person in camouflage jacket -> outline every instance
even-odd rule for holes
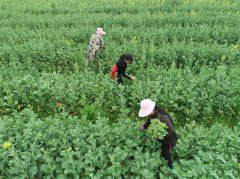
[[[90,62],[94,62],[96,65],[98,71],[99,68],[99,63],[97,61],[97,57],[104,46],[104,42],[103,37],[106,33],[104,32],[102,28],[97,28],[97,29],[96,33],[91,36],[91,39],[88,47],[87,56],[86,65],[90,64],[88,63]]]

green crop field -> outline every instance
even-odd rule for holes
[[[0,0],[0,179],[25,179],[29,178],[42,179],[86,178],[99,179],[111,178],[182,179],[240,179],[240,1],[236,0],[43,0]],[[140,101],[149,97],[169,112],[173,119],[179,139],[173,154],[174,169],[170,170],[161,155],[161,145],[146,132],[140,132],[139,128],[145,121],[137,117]],[[107,34],[103,37],[106,47],[99,56],[100,73],[85,68],[85,59],[88,45],[92,34],[96,31],[97,27],[102,27]],[[111,68],[122,53],[131,53],[134,58],[133,64],[128,67],[127,72],[137,77],[135,81],[124,79],[124,85],[116,85],[110,78]]]

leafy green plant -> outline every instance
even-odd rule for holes
[[[64,0],[39,1],[27,0],[27,4],[16,0],[0,0],[0,7],[0,158],[0,178],[145,178],[239,178],[240,164],[239,144],[240,72],[239,68],[240,56],[239,26],[240,24],[239,1],[223,0],[219,1],[207,0],[196,1],[164,0],[98,0],[90,1]],[[173,153],[174,169],[170,171],[161,156],[160,145],[154,138],[164,134],[163,126],[152,125],[151,136],[139,131],[136,119],[139,103],[143,98],[150,98],[165,109],[173,117],[177,132],[180,137]],[[85,68],[86,51],[91,36],[100,25],[108,33],[104,38],[106,46],[99,57],[102,73],[96,74]],[[124,80],[125,86],[119,86],[110,81],[110,70],[121,54],[126,52],[133,54],[134,62],[128,68],[128,72],[137,76],[137,81]]]
[[[152,121],[151,119],[151,125],[148,127],[147,132],[149,135],[156,139],[163,139],[167,134],[166,128],[167,128],[166,124],[162,123],[161,121],[157,119],[153,119]]]
[[[0,147],[0,172],[1,176],[14,178],[25,177],[60,177],[60,175],[66,177],[89,177],[100,178],[109,176],[119,177],[123,176],[128,178],[132,176],[143,178],[149,177],[154,178],[159,175],[163,177],[170,176],[174,178],[181,177],[185,178],[198,177],[205,177],[210,178],[217,176],[222,178],[227,176],[236,177],[239,175],[239,163],[240,157],[238,141],[240,124],[236,125],[233,129],[220,125],[215,125],[209,128],[206,128],[195,123],[188,124],[185,126],[176,128],[180,137],[173,154],[174,168],[172,171],[168,170],[166,162],[162,159],[160,145],[154,138],[147,137],[145,133],[140,132],[138,123],[129,119],[121,118],[117,121],[113,122],[106,118],[98,116],[95,121],[91,121],[84,117],[80,118],[70,116],[66,113],[56,114],[55,116],[44,118],[38,118],[36,114],[30,110],[26,109],[12,117],[0,117],[0,145],[6,144],[6,141],[11,143],[11,147],[6,148]]]
[[[99,106],[92,104],[90,105],[85,105],[81,110],[80,108],[80,113],[82,117],[86,117],[89,120],[95,120],[97,119],[97,115],[101,115],[104,116],[104,112]]]

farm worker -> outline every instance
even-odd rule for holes
[[[124,77],[131,80],[135,80],[136,78],[137,77],[127,75],[126,72],[127,65],[132,63],[133,59],[132,55],[126,54],[122,54],[124,55],[121,55],[117,63],[115,64],[114,65],[112,69],[111,75],[111,79],[113,80],[117,80],[118,84],[123,84],[122,76],[123,77]]]
[[[155,118],[158,118],[161,122],[166,124],[167,128],[167,133],[168,133],[162,140],[158,139],[157,140],[162,144],[161,149],[162,147],[162,155],[164,158],[164,159],[168,161],[168,165],[172,170],[173,166],[172,156],[171,158],[171,156],[173,147],[176,145],[177,141],[177,135],[174,128],[172,119],[171,119],[170,115],[156,105],[156,103],[149,99],[145,99],[141,101],[140,106],[139,117],[147,117],[147,119],[146,123],[141,126],[139,130],[143,131],[148,128],[151,124],[151,120]]]
[[[94,62],[96,64],[97,70],[98,72],[99,66],[99,62],[97,61],[97,57],[104,46],[104,42],[103,38],[106,33],[107,32],[104,32],[102,28],[98,27],[100,28],[97,28],[96,33],[91,36],[91,38],[90,43],[88,47],[87,56],[86,65],[90,64],[88,63],[90,62]]]

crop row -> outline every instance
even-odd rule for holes
[[[171,43],[175,41],[184,42],[192,42],[209,44],[210,43],[215,43],[221,45],[229,45],[236,44],[239,40],[239,29],[235,27],[225,27],[218,25],[211,27],[206,25],[202,25],[198,27],[193,27],[189,26],[185,27],[179,26],[172,26],[170,25],[159,28],[155,27],[149,27],[145,30],[143,26],[139,26],[137,31],[134,27],[128,27],[127,29],[116,24],[112,24],[112,27],[106,27],[105,31],[109,32],[105,38],[109,41],[121,44],[125,40],[130,40],[134,37],[136,37],[142,42],[149,41],[153,40],[156,46],[166,43]],[[86,46],[89,41],[91,36],[95,29],[93,25],[87,27],[83,27],[77,26],[73,28],[69,28],[61,27],[56,26],[52,28],[47,28],[45,22],[36,22],[37,29],[29,29],[27,25],[24,27],[18,27],[13,29],[11,26],[1,27],[0,42],[4,45],[10,45],[19,44],[26,43],[32,39],[36,39],[36,42],[44,40],[55,41],[59,39],[67,38],[73,40],[78,43],[84,43]],[[47,24],[51,24],[50,20]]]
[[[239,94],[240,80],[239,67],[229,69],[225,66],[220,66],[215,70],[204,67],[200,70],[199,74],[195,74],[189,69],[180,70],[172,67],[168,70],[160,68],[150,68],[135,74],[139,80],[135,82],[129,81],[125,81],[127,86],[118,86],[110,80],[109,74],[104,76],[101,72],[99,75],[86,71],[65,76],[55,73],[37,73],[33,66],[27,74],[24,68],[8,68],[2,69],[2,73],[0,77],[0,110],[1,114],[11,114],[15,112],[29,107],[41,115],[49,115],[61,111],[65,111],[71,113],[80,114],[83,107],[87,105],[95,104],[104,111],[115,116],[135,116],[139,108],[139,102],[145,98],[150,98],[156,101],[167,110],[174,114],[174,117],[180,122],[185,122],[190,119],[200,121],[203,119],[211,119],[209,122],[217,116],[226,117],[231,118],[234,124],[239,114],[240,100]],[[134,72],[134,67],[130,67],[129,72]],[[57,103],[60,102],[60,107]],[[142,66],[140,69],[146,67]]]
[[[100,61],[102,64],[102,68],[105,69],[105,73],[109,73],[111,65],[115,63],[121,54],[127,52],[132,54],[138,66],[147,64],[151,66],[159,65],[163,68],[169,68],[172,64],[176,64],[178,68],[190,67],[194,72],[198,72],[203,65],[215,68],[219,65],[224,64],[231,66],[234,65],[239,64],[240,60],[240,47],[237,45],[228,46],[224,45],[188,42],[190,43],[174,41],[172,44],[167,43],[163,43],[156,47],[153,39],[150,43],[146,42],[142,43],[138,38],[133,37],[130,41],[124,40],[121,45],[109,40],[106,49],[102,53],[100,57]],[[84,44],[79,43],[67,38],[65,39],[60,39],[52,41],[43,39],[41,40],[32,39],[25,43],[16,45],[13,44],[14,40],[8,45],[2,45],[0,53],[0,61],[4,64],[8,64],[11,62],[18,62],[27,67],[36,66],[38,70],[47,72],[58,71],[67,72],[76,70],[76,66],[82,70],[84,69],[84,62],[86,54],[86,43]],[[157,43],[161,39],[155,39]]]
[[[0,8],[3,10],[11,10],[16,6],[17,11],[36,14],[36,15],[48,13],[53,14],[62,14],[77,13],[77,9],[81,8],[85,10],[90,10],[90,12],[104,13],[117,14],[125,13],[134,14],[144,13],[148,12],[153,13],[169,12],[170,13],[175,11],[184,13],[185,12],[190,12],[193,10],[200,12],[218,11],[225,12],[238,12],[238,8],[239,2],[237,1],[225,1],[227,0],[219,1],[204,0],[200,1],[186,1],[176,0],[172,1],[156,0],[149,1],[143,0],[103,0],[101,1],[97,0],[89,2],[87,1],[81,1],[81,2],[74,0],[69,2],[64,0],[60,2],[55,0],[49,1],[40,1],[36,3],[32,4],[30,0],[29,3],[20,4],[19,2],[13,1],[9,5],[8,2],[10,1],[2,1]]]
[[[171,172],[167,167],[166,162],[162,160],[160,149],[160,144],[155,141],[148,135],[139,131],[139,126],[141,122],[137,122],[124,118],[120,118],[117,122],[113,123],[108,119],[100,116],[93,121],[87,120],[84,116],[81,118],[73,117],[69,117],[65,114],[57,115],[46,118],[40,118],[28,108],[12,117],[0,117],[0,155],[1,159],[0,164],[0,176],[8,178],[64,178],[99,178],[114,177],[118,178],[122,177],[127,178],[148,178],[152,179],[158,176],[163,177],[180,178],[235,178],[240,175],[240,163],[239,132],[240,126],[238,125],[231,129],[225,127],[220,125],[215,125],[208,129],[203,127],[198,126],[194,123],[178,129],[177,132],[180,137],[178,145],[174,151],[174,168]]]
[[[120,14],[110,18],[108,16],[112,16],[105,13],[101,14],[95,13],[89,14],[89,12],[83,12],[82,13],[66,15],[56,15],[48,14],[38,15],[17,13],[14,15],[9,14],[9,15],[4,14],[0,15],[2,16],[1,22],[2,26],[11,26],[12,28],[23,27],[28,27],[31,29],[38,29],[39,25],[44,24],[48,28],[52,28],[71,27],[71,28],[84,26],[101,25],[101,26],[118,25],[124,27],[141,27],[150,28],[154,27],[157,28],[161,28],[167,26],[176,26],[189,27],[187,26],[196,27],[206,25],[212,27],[220,25],[224,27],[233,27],[237,28],[240,22],[239,18],[240,14],[238,13],[233,14],[229,13],[229,14],[219,12],[198,14],[193,11],[192,14],[184,13],[186,14],[178,13],[155,14],[145,13],[134,15],[130,14]],[[19,17],[20,14],[23,17]]]

